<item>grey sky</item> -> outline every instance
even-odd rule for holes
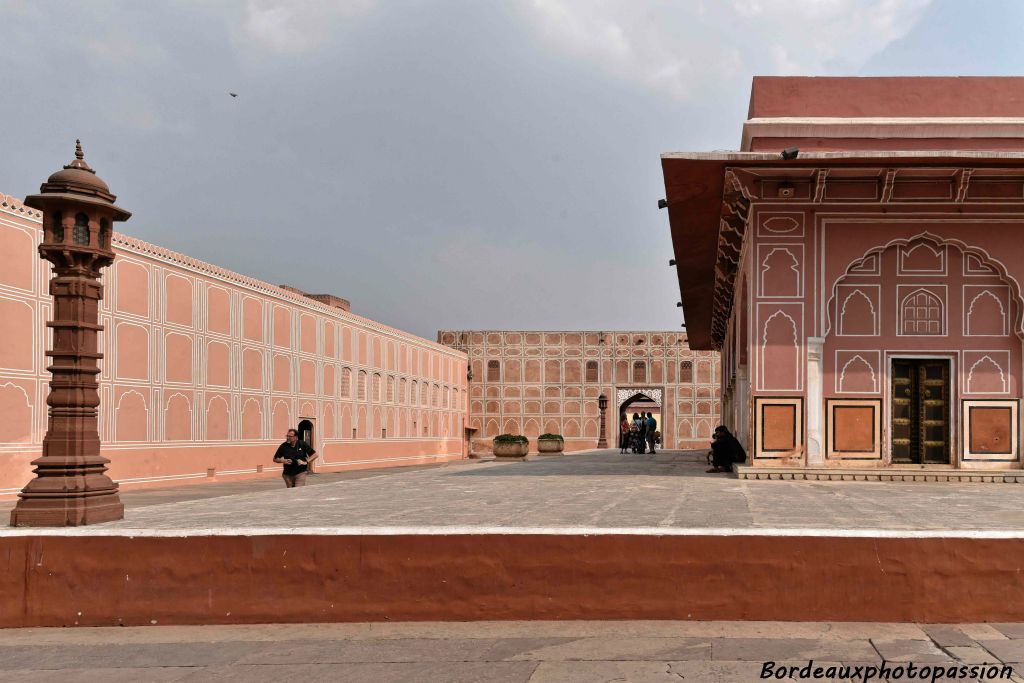
[[[1015,2],[958,3],[953,0],[734,0],[730,2],[611,0],[435,0],[95,2],[0,1],[3,157],[0,191],[23,197],[72,156],[74,138],[82,137],[87,158],[135,215],[122,229],[129,234],[268,281],[351,298],[354,311],[430,338],[438,328],[676,329],[680,320],[666,215],[655,208],[663,189],[658,155],[663,151],[736,148],[753,74],[859,75],[888,74],[1017,75],[1024,65],[1018,36],[1024,9]]]

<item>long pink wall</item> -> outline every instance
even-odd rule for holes
[[[117,233],[113,242],[118,255],[114,265],[104,272],[105,298],[102,304],[100,435],[113,478],[125,486],[275,472],[271,457],[287,430],[306,418],[314,423],[314,442],[321,455],[321,470],[434,462],[463,457],[463,430],[466,413],[466,354],[273,286]],[[36,253],[42,231],[38,213],[0,194],[0,253],[6,254],[0,282],[0,498],[14,496],[31,476],[30,460],[39,455],[47,421],[46,321],[50,315],[49,268]]]

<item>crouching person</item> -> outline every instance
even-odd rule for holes
[[[715,429],[711,447],[710,460],[713,467],[707,470],[708,473],[726,473],[731,472],[733,463],[744,463],[746,459],[746,453],[739,441],[731,433],[726,426],[720,426]]]

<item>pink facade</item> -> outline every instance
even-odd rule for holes
[[[467,405],[466,354],[352,314],[343,300],[320,296],[316,299],[249,278],[120,234],[114,234],[115,264],[104,272],[105,297],[102,303],[100,435],[112,478],[126,485],[246,476],[277,471],[270,458],[287,430],[303,424],[321,455],[319,470],[429,463],[464,457],[463,430]],[[0,497],[13,497],[31,477],[30,461],[39,455],[46,426],[46,398],[49,378],[44,353],[51,299],[47,291],[49,268],[36,251],[42,235],[39,213],[0,194],[0,251],[6,255],[0,275],[0,440]]]
[[[599,395],[607,396],[606,436],[609,446],[616,447],[620,412],[650,411],[656,415],[665,449],[706,448],[720,416],[719,353],[691,350],[685,333],[666,331],[467,331],[441,330],[437,340],[469,354],[473,377],[469,385],[469,421],[475,453],[488,452],[493,437],[504,432],[528,436],[535,452],[537,436],[545,432],[563,435],[566,451],[595,449],[600,431]]]
[[[663,164],[683,302],[692,345],[723,351],[723,414],[749,444],[753,465],[825,467],[920,467],[994,470],[1021,467],[1019,416],[1022,372],[1024,240],[1024,79],[756,79],[741,153],[665,154]],[[781,150],[799,148],[794,158],[783,159]]]

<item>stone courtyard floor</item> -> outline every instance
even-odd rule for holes
[[[1014,484],[931,482],[855,482],[739,480],[730,475],[705,474],[704,454],[684,451],[660,452],[655,456],[619,455],[617,449],[571,455],[539,457],[523,462],[465,461],[440,466],[324,474],[309,478],[314,485],[286,490],[277,478],[124,492],[126,518],[122,521],[55,533],[84,534],[132,530],[253,532],[327,529],[351,531],[393,529],[467,529],[477,533],[510,529],[599,530],[629,529],[652,533],[697,530],[769,533],[773,530],[855,533],[885,532],[1024,534],[1024,487]],[[1,535],[41,531],[7,529]]]
[[[163,681],[342,681],[354,683],[427,682],[563,683],[654,682],[734,683],[759,681],[764,661],[803,668],[813,658],[815,666],[877,666],[884,658],[891,668],[911,662],[917,667],[1007,664],[1014,670],[1012,681],[1023,681],[1017,670],[1024,670],[1024,624],[970,624],[935,626],[908,624],[623,621],[619,622],[524,622],[404,623],[49,629],[0,630],[0,681],[42,681],[116,683]],[[978,680],[930,676],[924,680]],[[865,680],[825,677],[811,680]]]

